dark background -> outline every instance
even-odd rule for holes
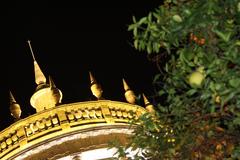
[[[91,99],[91,92],[89,86],[89,78],[88,71],[91,71],[97,80],[102,85],[103,91],[103,97],[110,100],[125,101],[122,83],[122,78],[124,78],[137,95],[144,93],[151,98],[153,91],[152,81],[154,76],[157,72],[156,66],[147,59],[147,53],[136,51],[132,45],[132,32],[126,30],[128,25],[132,23],[132,17],[133,15],[138,19],[146,15],[160,4],[159,0],[130,1],[123,1],[97,2],[89,1],[86,3],[73,4],[67,3],[49,4],[45,3],[23,4],[21,2],[7,5],[4,9],[3,17],[2,21],[4,42],[1,47],[1,65],[2,71],[0,91],[2,95],[0,109],[1,114],[0,118],[1,130],[13,122],[13,118],[10,116],[9,107],[8,90],[11,90],[22,109],[22,118],[23,118],[36,112],[30,105],[30,98],[36,87],[34,76],[33,63],[30,51],[27,44],[27,40],[31,40],[36,59],[46,77],[51,75],[56,85],[63,93],[63,103],[68,103],[82,101],[86,101]]]

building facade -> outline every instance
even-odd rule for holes
[[[125,93],[126,102],[113,101],[104,99],[102,97],[102,89],[94,77],[91,72],[89,72],[90,86],[92,93],[96,98],[96,100],[72,103],[66,104],[62,104],[62,91],[56,87],[51,77],[47,80],[40,68],[35,58],[29,41],[28,40],[33,59],[35,76],[35,80],[37,87],[30,100],[30,104],[36,109],[36,113],[21,120],[21,107],[16,101],[13,94],[10,91],[10,107],[11,115],[15,118],[15,122],[0,132],[0,159],[3,160],[57,160],[55,159],[62,160],[105,160],[113,158],[116,151],[113,147],[109,149],[109,142],[115,140],[119,141],[122,144],[126,144],[134,128],[130,128],[129,121],[136,119],[143,114],[147,112],[154,112],[153,106],[149,102],[145,96],[143,95],[145,107],[140,106],[135,104],[136,98],[133,91],[129,87],[123,78],[123,85]]]

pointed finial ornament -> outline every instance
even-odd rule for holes
[[[41,70],[35,58],[31,45],[30,40],[27,41],[31,52],[34,63],[35,83],[36,81],[37,86],[35,91],[33,95],[31,96],[30,103],[32,107],[36,109],[36,112],[38,112],[55,107],[59,104],[61,103],[62,97],[62,93],[56,86],[53,81],[51,77],[49,77],[49,85],[46,81],[46,78],[42,71]]]
[[[130,88],[126,82],[125,79],[121,79],[123,80],[123,85],[125,92],[124,96],[125,94],[125,98],[128,103],[135,104],[136,100],[136,96],[132,90]]]
[[[50,77],[52,76],[49,76],[49,80],[50,90],[51,90],[53,103],[55,103],[55,107],[56,106],[61,103],[62,99],[62,93],[56,86],[52,78]]]
[[[56,86],[51,76],[49,76],[49,84],[51,89],[56,88]]]
[[[130,90],[130,88],[126,82],[124,78],[123,79],[123,83],[124,89],[125,91]]]
[[[10,109],[11,115],[16,119],[14,120],[19,120],[21,115],[21,111],[22,113],[20,106],[16,101],[11,91],[9,91],[10,105]]]
[[[34,55],[31,45],[31,41],[29,40],[27,41],[31,52],[34,63],[34,69],[35,77],[35,81],[37,85],[44,83],[46,83],[46,79],[37,62]]]
[[[93,83],[96,83],[96,79],[95,79],[90,71],[89,72],[90,82],[91,86]]]
[[[10,104],[15,103],[16,103],[16,101],[11,91],[9,91]]]
[[[101,98],[103,91],[100,85],[101,84],[98,84],[96,80],[93,76],[91,72],[89,70],[90,84],[90,88],[92,93],[97,99],[101,99]]]
[[[153,113],[155,112],[154,106],[151,104],[147,98],[144,93],[142,94],[145,106],[148,112]]]

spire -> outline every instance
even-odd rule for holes
[[[11,91],[9,91],[10,104],[15,103],[16,103],[16,101]]]
[[[52,100],[54,101],[55,105],[55,106],[61,103],[62,97],[62,93],[61,92],[56,86],[52,78],[51,77],[50,75],[49,77],[49,81],[50,89],[52,93]]]
[[[130,88],[126,82],[124,78],[122,79],[123,81],[123,86],[125,91],[125,95],[124,93],[127,102],[133,104],[135,104],[136,101],[136,97],[134,93]]]
[[[90,82],[91,86],[93,83],[96,83],[96,79],[95,79],[90,71],[89,72]]]
[[[37,62],[34,55],[31,45],[30,40],[27,41],[31,52],[34,63],[35,80],[36,84],[38,85],[44,83],[46,83],[46,79]]]
[[[16,101],[12,93],[11,92],[10,90],[9,92],[10,96],[9,94],[10,102],[10,110],[11,114],[15,119],[16,120],[20,119],[21,113],[22,112],[20,106]]]
[[[51,89],[54,88],[56,88],[56,86],[52,78],[51,77],[50,75],[49,78],[49,84]]]
[[[98,84],[96,80],[93,76],[91,72],[89,70],[90,84],[90,88],[91,90],[93,95],[98,99],[100,99],[102,95],[103,90],[102,89],[100,85],[101,84]]]
[[[56,87],[51,77],[49,77],[49,84],[46,83],[46,78],[40,68],[35,58],[31,45],[30,40],[27,41],[31,52],[34,63],[35,81],[37,85],[37,87],[34,94],[32,96],[30,100],[30,104],[36,109],[36,112],[39,112],[47,109],[52,108],[61,103],[62,98],[62,94],[60,90],[57,88]]]
[[[145,106],[149,105],[150,103],[148,99],[147,98],[144,93],[142,94]]]
[[[123,79],[123,83],[124,89],[125,91],[130,90],[130,88],[126,82],[124,78]]]
[[[154,107],[149,101],[147,98],[144,94],[145,93],[142,94],[145,106],[148,112],[153,113],[155,112]]]

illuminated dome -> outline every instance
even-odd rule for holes
[[[19,160],[80,160],[108,159],[113,157],[113,154],[117,151],[113,148],[108,150],[108,144],[110,141],[118,139],[122,144],[126,143],[128,136],[132,134],[132,128],[129,127],[129,121],[137,118],[141,115],[149,110],[149,102],[144,95],[144,101],[147,108],[145,108],[135,104],[135,97],[134,92],[130,89],[125,80],[123,80],[123,83],[125,91],[125,97],[127,102],[123,102],[101,99],[102,89],[90,71],[90,87],[93,95],[96,96],[97,100],[65,104],[61,104],[62,97],[62,93],[55,85],[50,76],[48,84],[45,77],[37,63],[34,56],[29,41],[29,44],[33,57],[34,62],[35,80],[37,87],[30,100],[31,105],[36,109],[36,113],[23,119],[20,118],[21,114],[21,107],[16,101],[13,94],[10,92],[10,110],[12,115],[16,120],[14,123],[0,132],[0,160],[10,160],[14,159]],[[150,111],[153,110],[152,105]]]

